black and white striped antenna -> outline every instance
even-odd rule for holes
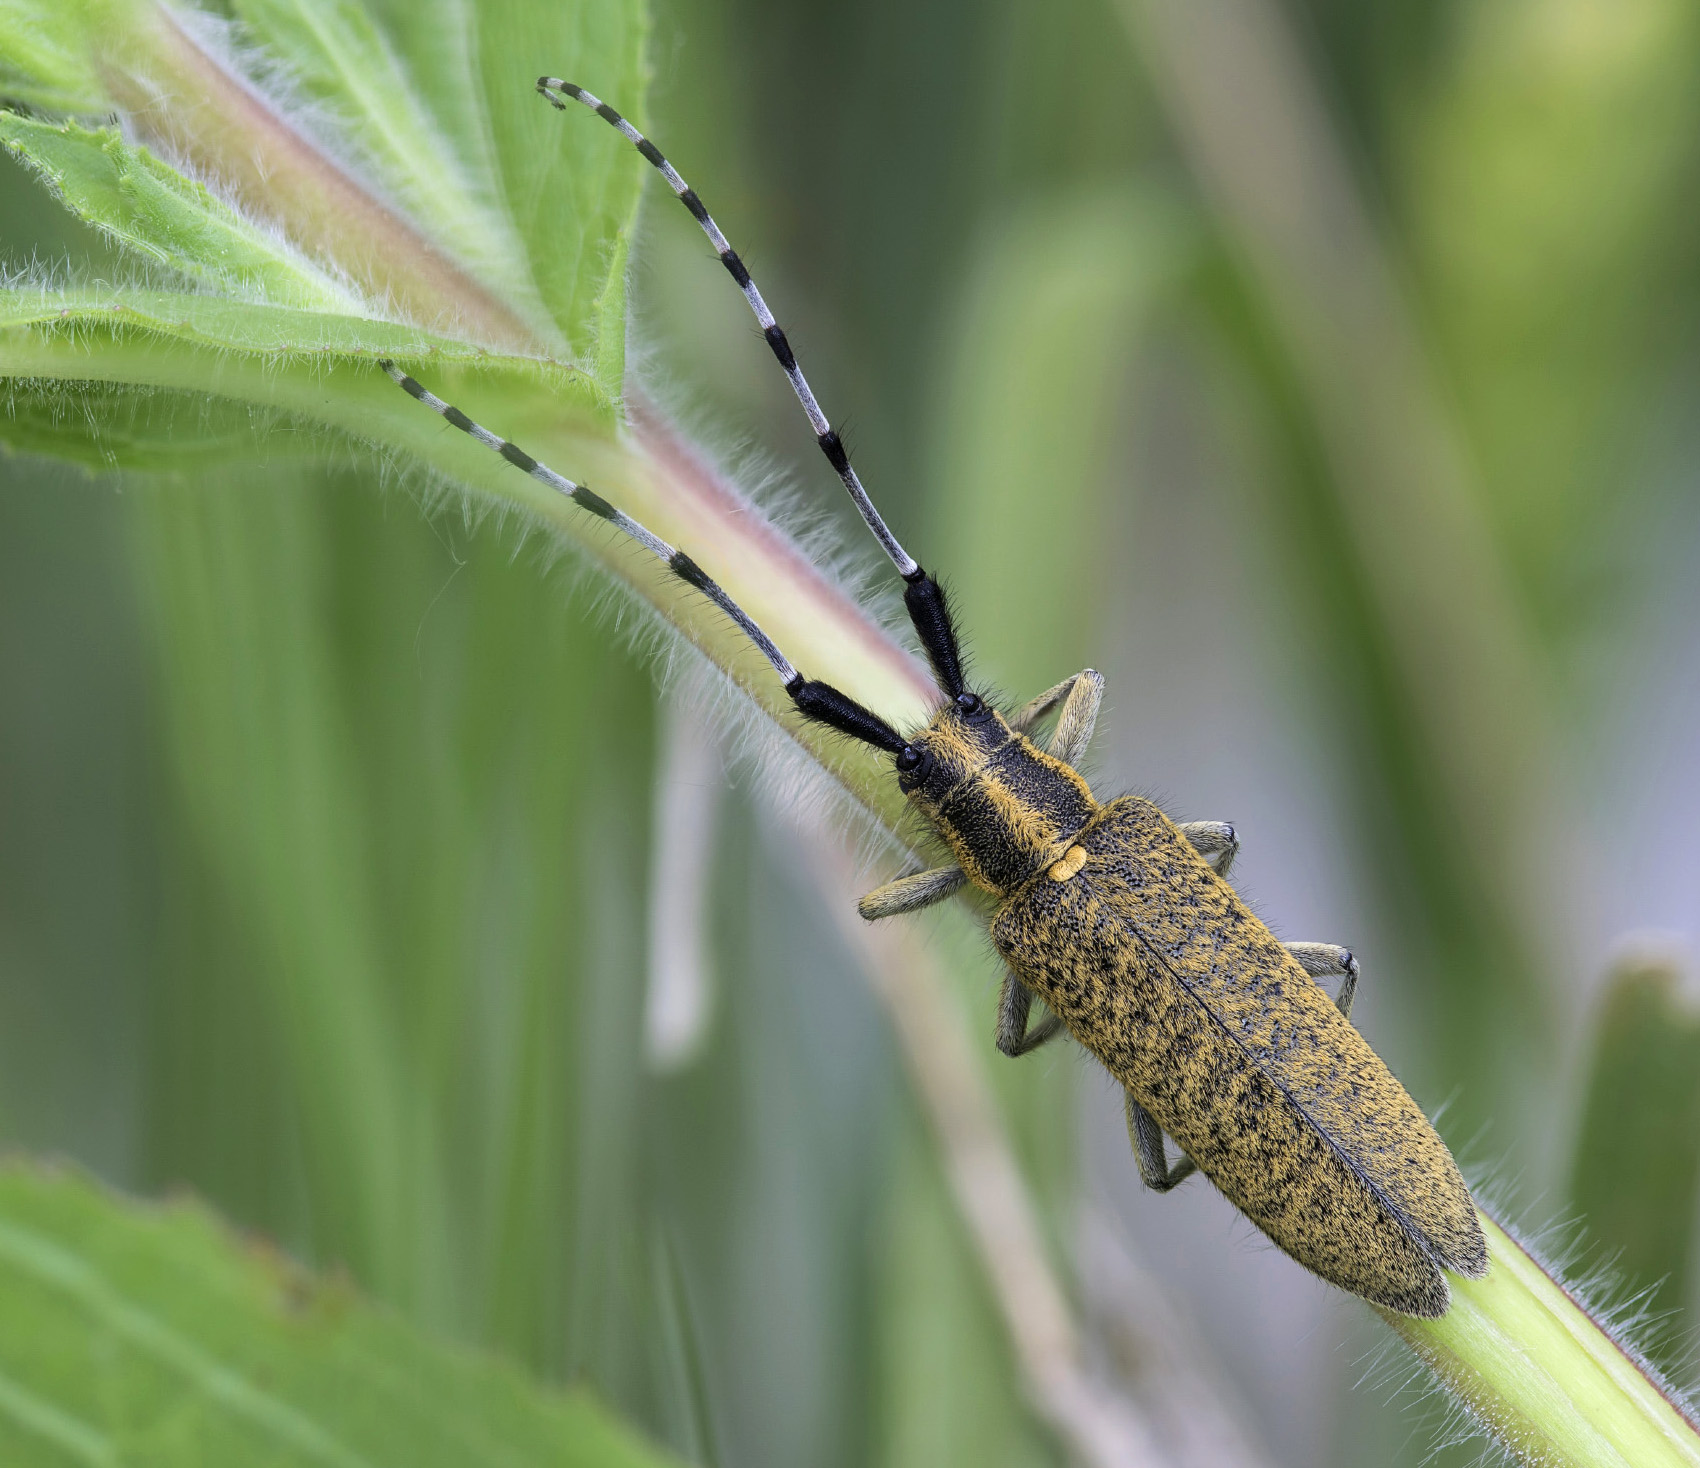
[[[955,631],[942,589],[903,548],[881,517],[849,462],[846,448],[819,405],[796,360],[790,344],[743,263],[696,194],[655,145],[613,107],[574,83],[548,76],[538,78],[537,90],[559,110],[567,110],[564,98],[579,102],[616,128],[655,167],[701,227],[721,261],[746,298],[766,339],[806,414],[818,444],[847,489],[859,513],[904,580],[906,607],[942,689],[953,699],[966,689]]]
[[[581,103],[618,129],[659,172],[700,225],[747,301],[806,414],[818,444],[844,484],[862,518],[905,581],[905,605],[943,693],[954,699],[967,693],[956,635],[942,587],[902,547],[874,506],[802,372],[787,339],[746,268],[700,200],[655,145],[610,106],[582,88],[558,78],[541,77],[536,88],[558,111],[567,109],[562,97]],[[754,620],[683,551],[672,546],[584,486],[574,483],[433,394],[389,360],[381,368],[406,392],[513,465],[604,520],[664,561],[675,575],[713,601],[762,652],[803,715],[892,754],[902,753],[906,742],[887,722],[828,684],[804,678]]]
[[[684,552],[674,547],[585,486],[568,479],[478,423],[456,407],[438,397],[388,359],[378,365],[404,391],[512,465],[608,523],[666,563],[675,576],[703,594],[731,618],[768,661],[803,715],[888,752],[899,753],[906,743],[888,723],[831,686],[804,678],[748,613]]]
[[[874,506],[849,461],[843,442],[824,414],[798,363],[785,335],[746,268],[698,196],[656,146],[614,108],[586,90],[558,78],[541,77],[536,89],[559,110],[566,110],[562,97],[581,103],[616,128],[661,175],[704,232],[721,261],[745,297],[809,421],[821,449],[838,474],[866,524],[905,580],[920,574],[919,564],[905,551]]]

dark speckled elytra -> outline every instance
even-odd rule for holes
[[[1487,1271],[1486,1243],[1468,1190],[1451,1155],[1419,1108],[1348,1021],[1359,969],[1349,950],[1328,944],[1279,942],[1225,881],[1239,846],[1232,827],[1219,822],[1177,826],[1150,802],[1128,797],[1099,804],[1076,769],[1097,717],[1103,679],[1088,669],[1006,719],[967,686],[950,612],[939,584],[903,548],[875,509],[763,298],[703,204],[656,147],[613,108],[577,85],[544,76],[537,88],[557,108],[580,102],[611,124],[655,167],[701,227],[748,303],[807,416],[816,441],[905,583],[904,603],[945,700],[928,724],[910,738],[828,683],[807,679],[702,566],[612,505],[466,417],[391,362],[379,364],[406,392],[518,468],[634,540],[733,620],[769,662],[801,715],[892,755],[900,788],[953,851],[956,865],[903,877],[864,898],[859,908],[869,920],[918,909],[974,883],[996,899],[990,933],[1008,968],[999,1005],[997,1044],[1009,1056],[1025,1054],[1064,1030],[1100,1059],[1125,1090],[1128,1128],[1141,1177],[1162,1191],[1199,1169],[1291,1258],[1338,1286],[1395,1311],[1434,1317],[1450,1302],[1445,1270],[1478,1277]],[[1058,723],[1044,750],[1027,736],[1053,710]],[[1036,995],[1051,1014],[1029,1032],[1029,1006]],[[1339,999],[1330,1001],[1315,980],[1340,977]],[[1184,1154],[1172,1168],[1165,1159],[1165,1133]]]
[[[967,878],[998,899],[990,933],[1015,982],[1043,1001],[1074,1037],[1105,1064],[1131,1099],[1234,1204],[1291,1257],[1329,1281],[1395,1311],[1433,1317],[1448,1308],[1447,1268],[1475,1278],[1486,1270],[1486,1247],[1471,1196],[1450,1153],[1416,1104],[1293,953],[1269,932],[1182,831],[1149,801],[1127,796],[1098,805],[1074,767],[1046,752],[983,704],[971,718],[953,701],[908,743],[916,769],[899,783],[947,842]],[[1076,702],[1095,701],[1096,675],[1083,675],[1069,692]],[[863,913],[883,917],[893,904],[871,893]]]

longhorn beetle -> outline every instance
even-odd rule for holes
[[[1438,1317],[1450,1303],[1443,1268],[1480,1278],[1487,1270],[1486,1245],[1468,1189],[1450,1153],[1418,1107],[1349,1021],[1359,968],[1349,950],[1328,944],[1279,942],[1225,881],[1240,844],[1227,823],[1174,824],[1151,802],[1130,796],[1099,803],[1075,767],[1092,736],[1104,680],[1085,669],[1007,717],[967,685],[951,613],[939,584],[903,549],[874,507],[759,290],[701,201],[657,148],[612,107],[571,82],[544,76],[536,88],[559,111],[578,101],[617,128],[660,173],[703,230],[749,303],[826,456],[905,584],[904,603],[944,699],[929,721],[908,737],[828,683],[805,678],[744,610],[693,560],[602,499],[476,423],[386,360],[381,367],[405,391],[514,465],[637,541],[729,616],[766,657],[802,716],[891,755],[899,789],[950,847],[957,864],[901,877],[861,899],[860,914],[871,921],[938,903],[972,882],[996,899],[990,934],[1007,967],[998,1008],[997,1047],[1011,1057],[1028,1054],[1066,1028],[1124,1087],[1128,1131],[1142,1180],[1164,1192],[1198,1169],[1287,1254],[1328,1281],[1396,1312]],[[1057,725],[1043,749],[1029,736],[1055,710]],[[1343,980],[1332,1002],[1315,981],[1327,976]],[[1050,1013],[1029,1030],[1034,996]],[[1165,1133],[1183,1154],[1167,1163]]]

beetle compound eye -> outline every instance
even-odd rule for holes
[[[932,754],[925,749],[912,744],[906,746],[897,756],[895,762],[897,771],[905,788],[912,788],[923,783],[930,777],[935,763]]]
[[[955,701],[959,712],[967,719],[976,720],[984,717],[990,710],[980,696],[971,692],[963,692]]]

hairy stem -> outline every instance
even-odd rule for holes
[[[1486,1213],[1481,1214],[1490,1252],[1490,1273],[1479,1282],[1452,1277],[1453,1306],[1438,1321],[1378,1312],[1481,1424],[1526,1463],[1581,1468],[1696,1468],[1700,1463],[1700,1432],[1649,1367],[1605,1332],[1596,1318],[1550,1274],[1544,1265]]]

